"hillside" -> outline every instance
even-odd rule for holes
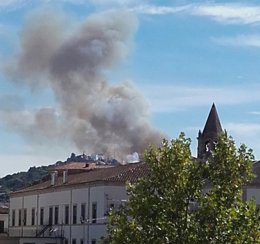
[[[26,172],[21,172],[10,175],[8,175],[2,178],[0,178],[0,202],[8,202],[9,198],[8,193],[25,187],[33,184],[41,180],[48,175],[48,167],[50,166],[42,166],[38,167],[32,167]]]

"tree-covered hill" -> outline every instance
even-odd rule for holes
[[[23,172],[15,173],[11,175],[8,175],[2,178],[0,178],[0,202],[4,202],[8,201],[8,193],[12,192],[33,184],[40,181],[45,178],[48,174],[48,167],[51,167],[49,166],[41,166],[39,167],[31,167],[27,172]]]

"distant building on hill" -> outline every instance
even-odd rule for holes
[[[74,162],[81,163],[91,163],[95,162],[96,164],[100,164],[115,165],[120,163],[115,159],[113,158],[107,158],[102,154],[98,154],[86,155],[85,153],[78,155],[74,154],[76,153],[71,153],[71,156],[67,158],[67,160],[63,162],[61,161],[56,162],[56,165],[62,165],[68,163]]]

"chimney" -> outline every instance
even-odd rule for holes
[[[68,176],[68,172],[69,171],[65,170],[63,172],[63,184],[67,183],[68,179],[67,180]]]
[[[52,173],[51,171],[51,185],[54,186],[56,184],[58,173],[57,171],[53,171]]]

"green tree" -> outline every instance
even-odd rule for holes
[[[130,243],[147,243],[151,244],[174,243],[182,244],[191,243],[260,243],[260,221],[259,214],[254,201],[242,202],[243,186],[253,178],[252,169],[253,157],[252,152],[243,145],[236,149],[234,142],[225,132],[220,136],[211,157],[205,162],[199,161],[192,158],[190,150],[190,140],[185,138],[183,132],[178,138],[170,142],[164,140],[161,148],[151,147],[145,152],[145,159],[148,169],[147,177],[141,179],[135,184],[128,184],[129,201],[117,211],[113,211],[109,216],[108,237],[102,242],[107,243]]]
[[[252,166],[254,158],[251,150],[247,150],[246,145],[241,145],[237,150],[233,140],[224,133],[218,140],[214,153],[208,160],[204,166],[207,173],[207,185],[203,187],[209,190],[206,194],[202,194],[198,200],[198,210],[195,214],[195,223],[199,225],[196,231],[197,243],[260,243],[260,222],[259,213],[253,200],[247,202],[243,202],[243,187],[253,179]]]

